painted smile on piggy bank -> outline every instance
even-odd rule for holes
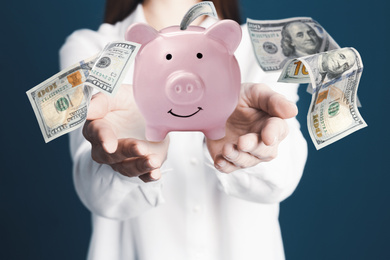
[[[187,118],[193,116],[202,110],[204,110],[200,107],[197,108],[199,109],[195,112],[189,115],[179,115],[175,113],[172,112],[172,109],[171,109],[167,112],[174,116],[176,117]]]

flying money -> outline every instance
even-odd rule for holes
[[[343,48],[291,60],[285,65],[278,81],[280,82],[303,83],[310,83],[313,88],[312,100],[310,106],[307,116],[307,123],[310,136],[316,148],[320,149],[347,136],[352,133],[367,126],[367,125],[358,110],[357,92],[361,75],[363,70],[363,64],[359,53],[353,48]]]
[[[141,44],[125,41],[121,41],[119,42],[112,42],[107,44],[99,56],[91,71],[89,76],[86,80],[85,85],[87,86],[96,88],[100,91],[113,96],[115,95],[126,74],[135,58],[136,55],[140,48]]]
[[[262,70],[266,72],[282,70],[287,61],[296,58],[301,57],[339,48],[338,44],[332,38],[318,22],[309,17],[298,17],[278,20],[259,20],[247,19],[248,30],[257,61]]]
[[[86,119],[89,101],[91,97],[92,91],[89,87],[84,87],[84,83],[88,77],[91,69],[96,60],[96,55],[86,60],[83,60],[72,66],[56,74],[40,84],[26,92],[35,114],[43,136],[46,143],[75,129],[83,125]]]
[[[186,30],[189,25],[197,18],[203,15],[207,15],[215,18],[218,19],[218,16],[214,5],[213,2],[209,1],[202,1],[192,6],[187,12],[184,16],[181,22],[180,27],[181,30]]]
[[[110,95],[115,95],[132,63],[141,45],[140,44],[126,41],[108,43],[101,53],[89,58],[81,61],[63,70],[26,92],[33,109],[41,130],[43,136],[46,143],[74,130],[83,125],[86,120],[89,105],[93,90],[93,88]]]

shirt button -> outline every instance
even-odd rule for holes
[[[198,165],[199,163],[198,159],[194,157],[193,156],[190,160],[190,163],[193,165]]]
[[[199,213],[201,210],[202,209],[201,206],[197,205],[193,207],[193,212],[195,213]]]

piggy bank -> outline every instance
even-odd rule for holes
[[[140,23],[129,26],[125,36],[126,40],[143,44],[135,59],[133,85],[135,101],[146,122],[145,137],[150,141],[162,141],[169,131],[202,131],[206,137],[215,140],[225,136],[225,126],[228,118],[234,110],[238,102],[241,82],[240,70],[234,53],[240,42],[242,34],[240,25],[231,20],[223,20],[216,23],[207,29],[197,26],[190,26],[185,30],[180,30],[179,26],[168,27],[158,31],[146,24]]]

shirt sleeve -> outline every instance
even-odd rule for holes
[[[300,125],[296,118],[286,119],[289,130],[289,134],[279,145],[277,157],[269,162],[263,162],[253,167],[237,170],[229,174],[222,173],[215,170],[216,175],[219,180],[221,189],[228,194],[249,201],[263,203],[276,203],[280,202],[292,194],[301,179],[307,157],[307,144],[300,130]],[[242,41],[235,54],[240,66],[242,82],[261,83],[265,83],[275,91],[281,94],[291,101],[296,103],[299,99],[298,92],[298,84],[278,83],[277,81],[281,72],[271,72],[265,73],[257,63],[247,29],[246,25],[242,25],[243,35]],[[206,155],[212,164],[212,160],[206,148]]]
[[[103,217],[122,220],[129,218],[138,216],[149,209],[157,206],[164,202],[161,191],[161,181],[157,181],[149,183],[145,183],[138,178],[130,178],[122,175],[112,169],[109,165],[99,164],[92,160],[91,153],[91,144],[82,136],[82,128],[79,128],[69,134],[70,138],[70,149],[73,162],[73,176],[75,188],[78,195],[83,204],[92,212]],[[63,69],[83,59],[88,58],[98,53],[109,41],[99,33],[89,30],[79,30],[70,35],[60,50],[60,67]]]
[[[307,156],[307,144],[301,133],[298,121],[295,118],[286,120],[289,128],[289,135],[279,144],[278,154],[276,158],[269,162],[262,162],[255,166],[249,168],[237,170],[228,174],[215,170],[216,175],[219,180],[221,189],[226,193],[232,196],[249,201],[261,203],[279,203],[291,195],[296,188],[301,178],[306,160]],[[208,159],[213,161],[208,153]]]
[[[291,195],[296,188],[302,176],[308,153],[307,143],[300,130],[300,124],[296,118],[293,118],[285,120],[288,126],[289,132],[286,138],[279,144],[277,157],[269,162],[263,162],[253,167],[237,170],[228,174],[215,170],[216,175],[220,183],[221,189],[226,193],[232,196],[249,201],[261,203],[279,203]],[[296,84],[276,83],[272,77],[262,82],[267,83],[274,90],[284,95],[290,100],[294,102],[298,102],[298,97],[297,93],[298,85]],[[213,162],[206,148],[206,155],[213,165]]]

